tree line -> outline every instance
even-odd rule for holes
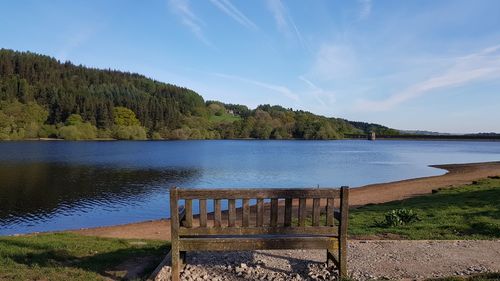
[[[4,49],[0,49],[0,139],[60,138],[69,140],[98,139],[221,139],[247,138],[268,139],[341,139],[346,134],[357,134],[366,133],[370,130],[391,130],[384,126],[321,116],[304,111],[289,109],[280,106],[262,105],[252,110],[243,105],[227,104],[216,101],[205,101],[201,95],[187,88],[157,81],[135,73],[91,68],[60,61],[50,57],[29,52],[20,52]]]

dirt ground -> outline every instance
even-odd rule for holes
[[[431,193],[433,189],[444,188],[471,183],[472,181],[492,176],[500,176],[500,162],[490,162],[488,163],[460,164],[440,165],[432,167],[443,169],[449,171],[445,174],[440,176],[425,177],[387,183],[375,184],[350,189],[349,204],[354,207],[372,203],[381,203],[403,199],[424,194]],[[74,230],[72,232],[84,235],[107,237],[166,240],[170,240],[170,224],[168,219],[164,219],[121,225],[111,226]],[[194,224],[197,223],[195,217]]]

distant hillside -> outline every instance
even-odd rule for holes
[[[362,131],[362,133],[367,134],[371,132],[375,132],[378,135],[399,135],[401,131],[394,129],[382,125],[371,123],[362,122],[356,121],[352,121],[344,120],[353,126],[354,127]]]
[[[416,130],[400,130],[398,131],[402,134],[420,135],[437,135],[435,136],[444,135],[452,135],[448,133],[432,132],[433,131]]]
[[[488,137],[500,137],[500,133],[490,132],[483,132],[483,133],[467,134],[465,135],[467,136],[471,136]]]
[[[187,88],[160,82],[135,73],[90,68],[68,62],[63,63],[53,58],[28,52],[22,52],[0,49],[0,139],[18,139],[52,137],[77,140],[82,139],[108,138],[121,139],[208,139],[229,138],[288,139],[336,139],[343,138],[344,134],[363,133],[370,131],[396,133],[397,131],[380,125],[319,116],[309,112],[287,109],[280,106],[262,105],[253,110],[243,105],[226,104],[218,101],[205,101],[201,95]]]

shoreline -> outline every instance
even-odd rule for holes
[[[350,189],[350,195],[349,206],[353,208],[369,204],[378,204],[393,201],[397,201],[416,196],[432,193],[433,190],[440,188],[449,188],[470,183],[473,181],[493,176],[500,176],[500,161],[496,162],[492,162],[457,164],[431,165],[429,166],[448,171],[442,175],[417,178],[385,183],[372,184]],[[170,240],[170,219],[159,219],[120,225],[106,226],[63,231],[83,235],[116,238],[137,239]]]
[[[241,138],[215,139],[154,139],[150,138],[134,140],[129,140],[109,138],[82,139],[80,140],[68,140],[57,138],[37,138],[15,139],[0,140],[0,142],[34,142],[38,141],[43,142],[61,141],[72,142],[106,141],[210,141],[217,140],[240,141],[341,141],[345,140],[354,141],[454,141],[477,142],[500,142],[500,137],[451,137],[447,138],[433,137],[418,137],[408,136],[406,137],[380,137],[375,140],[369,140],[365,138],[355,138],[347,137],[336,139],[326,139],[322,140],[298,138],[276,139]]]

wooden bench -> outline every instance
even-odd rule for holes
[[[339,189],[329,188],[293,189],[189,189],[172,187],[170,191],[172,280],[178,281],[180,277],[181,264],[185,261],[185,252],[190,251],[228,251],[278,249],[327,249],[327,263],[330,259],[337,267],[341,276],[347,276],[347,236],[348,214],[348,187],[343,187]],[[199,204],[199,212],[198,223],[193,224],[193,200],[197,200]],[[213,202],[214,213],[207,215],[207,202]],[[228,211],[222,211],[222,203],[227,200]],[[237,209],[235,204],[241,200],[241,208]],[[334,203],[338,205],[338,211],[334,207]]]

